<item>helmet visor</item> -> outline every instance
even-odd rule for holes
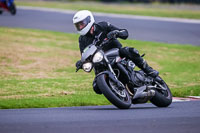
[[[80,31],[85,28],[88,24],[89,22],[90,24],[91,19],[89,15],[88,17],[87,17],[83,20],[74,24],[77,30]]]

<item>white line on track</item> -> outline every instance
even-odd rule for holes
[[[175,18],[159,17],[144,16],[130,15],[120,14],[104,13],[100,13],[94,12],[94,15],[97,16],[103,16],[117,18],[122,18],[133,19],[146,20],[163,21],[172,22],[187,23],[200,24],[200,20],[196,19],[191,19]],[[67,14],[74,14],[78,11],[72,10],[56,9],[50,8],[38,7],[22,6],[18,6],[19,9],[28,10],[34,10],[50,12],[55,12]]]

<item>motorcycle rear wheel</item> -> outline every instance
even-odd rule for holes
[[[167,90],[163,90],[157,89],[155,91],[155,96],[149,101],[153,102],[151,103],[157,106],[158,107],[168,107],[172,102],[172,94],[168,86],[164,81],[164,79],[162,82],[158,82]],[[162,79],[161,77],[158,78]]]
[[[125,97],[121,97],[111,89],[112,85],[113,84],[110,84],[109,80],[110,80],[108,76],[105,74],[103,74],[97,77],[97,85],[98,87],[107,99],[114,105],[120,109],[129,109],[131,105],[131,100],[130,96],[125,88],[123,91],[123,92],[126,96]]]
[[[9,8],[10,12],[12,15],[16,15],[16,7],[14,3],[12,3]]]

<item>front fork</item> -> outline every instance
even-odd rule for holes
[[[109,79],[113,81],[119,88],[125,88],[125,87],[118,79],[109,61],[105,55],[104,54],[104,58],[106,63],[108,67],[108,70],[101,72],[98,74],[96,76],[93,82],[93,87],[94,91],[98,94],[102,94],[98,88],[97,83],[96,85],[96,81],[97,77],[103,74],[104,74],[108,75]]]
[[[106,62],[111,73],[114,75],[115,79],[117,79],[118,80],[114,71],[112,68],[112,67],[108,59],[106,58],[108,57],[104,55],[104,58]]]
[[[104,58],[107,64],[110,71],[110,72],[114,75],[110,77],[112,77],[111,80],[115,82],[117,85],[118,86],[124,88],[126,87],[120,82],[115,73],[107,57],[107,56],[104,55]]]

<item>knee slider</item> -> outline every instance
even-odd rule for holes
[[[137,49],[133,48],[129,48],[129,51],[132,56],[136,57],[140,57],[139,51]]]
[[[124,47],[119,49],[119,53],[121,57],[127,57],[128,54],[129,56],[129,48],[128,47]]]

